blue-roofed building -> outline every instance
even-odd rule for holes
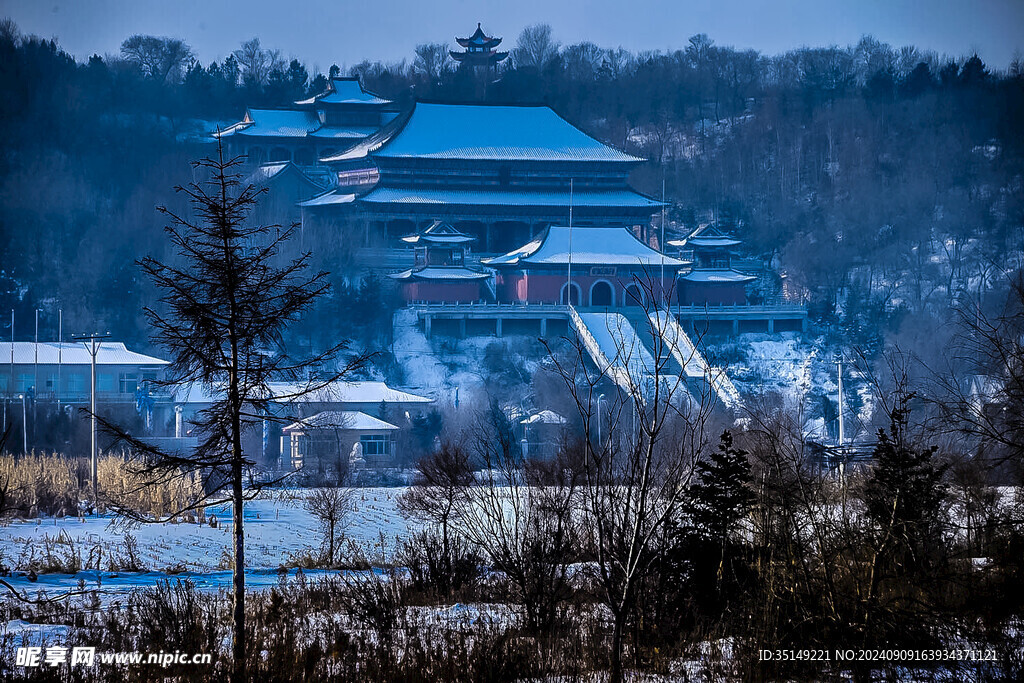
[[[475,237],[482,252],[495,253],[511,250],[553,224],[568,224],[571,207],[574,226],[629,227],[646,224],[662,204],[630,188],[627,175],[644,160],[616,149],[582,132],[546,106],[475,104],[445,104],[420,102],[376,133],[340,152],[320,159],[336,171],[337,185],[333,190],[302,204],[312,219],[346,229],[367,246],[384,246],[395,237],[418,232],[438,219]]]
[[[295,102],[295,109],[248,109],[242,120],[214,134],[225,142],[229,155],[246,156],[251,164],[278,163],[291,161],[300,166],[316,166],[319,158],[337,154],[379,130],[398,115],[397,104],[364,89],[357,78],[333,78],[326,91],[311,98]]]

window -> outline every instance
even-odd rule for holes
[[[97,392],[113,392],[115,388],[114,375],[110,373],[103,373],[97,372]]]
[[[137,389],[139,380],[137,375],[130,373],[119,373],[119,393],[126,394],[133,394]]]
[[[363,456],[380,456],[387,455],[389,450],[387,437],[383,435],[362,435],[360,438],[360,443],[362,447]]]
[[[80,373],[73,373],[66,376],[66,386],[68,394],[80,394],[86,391],[86,384],[84,375]]]
[[[29,373],[19,373],[15,389],[18,393],[25,392],[34,385],[34,375]]]

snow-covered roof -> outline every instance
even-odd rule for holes
[[[584,133],[567,122],[547,106],[482,105],[417,103],[409,113],[344,153],[325,159],[325,161],[339,161],[362,158],[369,154],[376,157],[486,160],[639,162],[643,160],[610,147]]]
[[[696,269],[681,277],[682,280],[695,283],[708,283],[712,284],[727,283],[746,283],[751,282],[757,279],[756,277],[743,274],[731,269]]]
[[[337,190],[331,190],[307,200],[297,203],[301,207],[312,207],[332,205],[345,204],[353,202],[356,198],[355,194],[342,192]]]
[[[290,424],[281,430],[286,432],[313,429],[332,429],[356,431],[385,431],[398,430],[399,427],[362,412],[358,411],[325,411]]]
[[[340,403],[378,404],[382,402],[389,403],[412,403],[423,404],[433,402],[429,398],[394,389],[379,381],[338,381],[315,389],[300,396],[310,387],[306,383],[294,382],[272,382],[268,384],[272,400],[283,402]],[[173,389],[174,400],[178,403],[210,403],[217,399],[217,392],[213,392],[199,383],[179,385]]]
[[[565,424],[567,419],[549,410],[543,410],[520,421],[520,424],[526,425],[541,424]]]
[[[321,190],[326,186],[321,179],[314,178],[309,175],[291,161],[265,163],[257,167],[244,181],[243,185],[262,185],[268,183],[276,178],[283,177],[289,174],[293,174],[314,188]]]
[[[425,244],[460,245],[475,241],[475,237],[461,232],[446,222],[437,220],[421,232],[401,237],[402,242],[411,244],[427,243]]]
[[[273,397],[278,398],[308,402],[353,403],[430,403],[432,399],[390,388],[384,382],[374,381],[355,381],[351,382],[337,381],[298,398],[290,398],[302,392],[306,385],[302,383],[272,382],[268,384]]]
[[[341,139],[362,139],[374,133],[378,128],[374,126],[324,126],[308,134],[311,137],[318,138]]]
[[[385,99],[363,89],[358,77],[339,77],[331,80],[326,91],[311,98],[295,102],[299,105],[310,105],[315,103],[334,104],[368,104],[377,105],[392,104],[391,100]]]
[[[742,243],[741,240],[726,236],[700,236],[693,237],[685,241],[686,246],[709,248],[724,248],[736,246]]]
[[[230,135],[240,135],[260,137],[304,137],[322,125],[315,112],[299,110],[248,109],[244,120],[222,131],[221,138]]]
[[[53,364],[72,365],[91,365],[90,342],[39,342],[7,342],[0,344],[0,362],[10,363],[13,349],[13,363],[18,364]],[[137,365],[142,366],[167,365],[169,361],[127,350],[125,343],[105,341],[97,343],[96,365]]]
[[[377,187],[359,199],[362,203],[381,204],[421,204],[485,206],[543,206],[566,207],[572,205],[578,207],[635,207],[656,209],[661,203],[629,189],[618,189],[599,191],[574,192],[571,197],[568,189],[537,191],[518,189],[440,189]]]
[[[463,47],[474,47],[484,49],[488,49],[502,43],[502,37],[487,36],[483,31],[479,22],[476,31],[468,38],[460,38],[456,37],[456,42]]]
[[[665,266],[671,268],[683,267],[684,262],[661,253],[639,241],[631,232],[624,228],[579,227],[571,229],[571,259],[573,264],[588,265]],[[568,264],[570,257],[570,227],[551,226],[541,236],[517,250],[504,255],[481,261],[487,266],[518,266],[522,264],[540,264],[555,265]]]
[[[391,279],[402,280],[462,281],[483,280],[489,278],[489,274],[476,271],[463,267],[428,266],[417,269],[411,269],[398,273],[390,275]]]

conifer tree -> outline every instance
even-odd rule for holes
[[[256,463],[243,447],[243,437],[274,416],[271,402],[286,402],[329,385],[367,360],[361,356],[352,360],[339,372],[332,371],[336,355],[346,346],[343,341],[313,359],[291,359],[284,346],[284,330],[329,289],[326,272],[309,273],[309,252],[287,262],[279,254],[294,230],[251,224],[247,219],[261,191],[249,186],[242,187],[234,170],[241,159],[226,159],[220,144],[216,156],[192,163],[197,175],[206,174],[208,179],[174,189],[186,195],[192,207],[192,216],[160,208],[172,224],[165,228],[178,257],[170,263],[147,257],[139,263],[162,293],[160,310],[146,309],[157,342],[171,354],[168,384],[199,384],[216,399],[193,418],[194,432],[199,434],[199,444],[187,452],[161,450],[107,421],[105,426],[144,459],[147,485],[160,485],[187,475],[200,474],[204,482],[199,497],[185,509],[199,509],[212,504],[230,502],[233,507],[233,681],[246,681],[244,502],[259,491],[246,477]],[[298,389],[286,396],[271,394],[268,385],[272,380],[298,381]]]
[[[695,466],[696,480],[689,488],[690,497],[685,507],[696,534],[709,540],[718,541],[724,546],[730,534],[735,530],[738,523],[745,515],[753,499],[753,493],[750,489],[751,470],[746,451],[734,447],[731,432],[723,431],[718,450],[711,453],[708,460],[700,460]]]

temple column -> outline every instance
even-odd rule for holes
[[[498,317],[495,322],[496,337],[501,338],[503,335],[503,323],[502,318]]]
[[[459,321],[459,330],[460,338],[465,338],[467,335],[467,322],[465,317],[462,317]]]
[[[424,316],[424,332],[427,339],[431,339],[432,316],[428,314]]]
[[[492,239],[492,222],[484,222],[484,251],[487,253],[491,253]]]
[[[543,339],[547,337],[547,319],[541,317],[540,322],[540,335]]]
[[[734,336],[739,334],[739,319],[737,318],[738,319],[733,319],[732,323],[732,327],[733,333]]]
[[[768,334],[774,334],[775,330],[775,322],[774,317],[768,316]]]

